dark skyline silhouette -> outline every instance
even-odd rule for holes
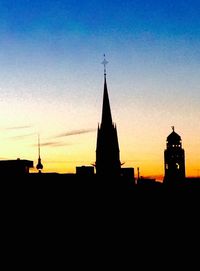
[[[0,160],[0,170],[2,176],[25,177],[35,176],[33,177],[39,176],[44,179],[65,177],[66,179],[79,181],[81,179],[96,180],[97,183],[102,180],[108,179],[109,186],[117,185],[122,186],[132,187],[136,185],[138,186],[157,187],[162,184],[154,179],[141,177],[137,166],[138,174],[137,178],[135,178],[135,172],[134,167],[120,167],[123,165],[120,161],[120,151],[116,125],[112,119],[111,108],[109,99],[107,83],[106,64],[108,63],[104,56],[104,60],[102,63],[104,66],[104,80],[103,97],[101,123],[98,124],[96,146],[96,161],[93,166],[76,166],[76,174],[42,173],[43,167],[41,155],[41,146],[52,144],[59,145],[54,142],[40,143],[40,137],[38,134],[38,161],[36,167],[38,174],[30,173],[28,169],[33,168],[33,161],[18,158],[17,160]],[[199,178],[186,178],[185,170],[185,152],[182,146],[182,141],[180,136],[175,131],[174,125],[172,128],[172,133],[167,138],[166,148],[164,151],[164,174],[163,185],[168,186],[174,185],[177,186],[192,183],[199,181]],[[65,137],[93,132],[95,129],[88,129],[75,130],[57,135],[53,138]],[[30,126],[18,126],[11,127],[8,129],[20,129],[29,128]],[[110,181],[114,179],[114,183]]]
[[[118,189],[125,188],[131,190],[136,186],[145,189],[160,189],[161,183],[156,181],[155,179],[145,178],[140,176],[138,167],[138,175],[136,179],[134,167],[130,168],[121,167],[122,165],[120,161],[120,151],[117,132],[116,124],[113,123],[107,85],[106,68],[107,61],[104,57],[104,80],[103,97],[101,122],[98,126],[97,131],[96,154],[96,161],[94,166],[76,166],[76,174],[42,173],[43,166],[40,149],[45,143],[40,144],[40,137],[38,134],[38,162],[36,166],[38,173],[30,173],[28,169],[33,168],[33,161],[16,159],[18,160],[6,160],[0,161],[0,171],[2,177],[12,176],[12,178],[27,178],[30,180],[34,180],[34,179],[50,181],[61,180],[68,180],[68,184],[71,188],[77,185],[81,187],[85,186],[90,190],[93,186],[104,188]],[[186,178],[185,171],[185,152],[182,146],[182,141],[180,135],[177,134],[174,127],[172,127],[172,133],[167,138],[166,148],[164,151],[164,175],[163,186],[168,187],[173,186],[192,187],[190,186],[197,187],[200,185],[200,178]],[[57,137],[62,137],[85,133],[92,132],[94,129],[84,129],[80,130],[76,130],[58,135]]]
[[[108,63],[104,57],[103,65],[104,63],[104,81],[103,98],[102,111],[101,122],[102,123],[98,124],[96,145],[96,161],[92,163],[95,166],[97,175],[102,176],[107,176],[108,174],[111,176],[120,176],[122,173],[121,168],[122,164],[120,161],[120,146],[118,138],[117,129],[117,125],[113,122],[112,117],[107,84],[106,65]],[[186,176],[185,155],[180,136],[177,133],[176,134],[173,127],[173,131],[167,139],[167,147],[164,153],[164,182],[169,183],[173,178],[174,182],[179,182],[179,179],[184,180]],[[97,129],[91,128],[86,128],[81,129],[74,129],[48,137],[50,141],[43,142],[39,145],[42,146],[61,147],[67,145],[73,145],[73,143],[60,142],[59,138],[74,136],[93,132]],[[32,128],[34,127],[30,125],[22,125],[20,126],[14,126],[6,128],[5,130],[20,130]],[[20,141],[37,133],[32,132],[25,135],[19,135],[10,137],[11,139],[16,140],[20,139]],[[41,162],[41,158],[39,154],[37,166],[36,167],[40,172],[43,166]],[[135,169],[139,165],[134,164],[132,165]],[[58,139],[58,141],[52,141],[50,139]],[[149,176],[155,176],[158,174],[152,174]],[[122,160],[126,162],[126,158]],[[31,146],[35,146],[33,143]],[[132,160],[128,160],[129,162]]]

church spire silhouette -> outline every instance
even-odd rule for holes
[[[108,62],[105,58],[104,54],[104,59],[102,63],[104,66],[104,90],[103,97],[102,116],[101,123],[98,127],[97,136],[96,159],[96,172],[98,176],[116,176],[116,177],[120,175],[120,169],[121,165],[119,155],[119,146],[118,141],[117,130],[116,125],[112,122],[112,118],[109,99],[107,86],[106,73],[106,66]]]
[[[43,166],[41,162],[40,151],[40,137],[38,134],[38,164],[36,165],[36,169],[37,168],[39,173],[41,173],[41,171],[43,168]]]
[[[111,113],[110,104],[109,100],[107,87],[106,74],[104,74],[104,89],[103,100],[102,115],[102,119],[101,121],[102,125],[112,125],[112,117]]]

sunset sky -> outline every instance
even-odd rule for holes
[[[171,126],[175,126],[175,130],[181,137],[186,156],[186,176],[200,176],[200,0],[195,0],[123,0],[4,0],[0,0],[0,159],[31,159],[36,166],[38,157],[37,146],[37,133],[41,136],[41,157],[45,172],[75,172],[75,166],[89,165],[95,162],[97,126],[101,119],[103,92],[103,69],[102,63],[104,52],[109,63],[107,67],[107,82],[113,120],[117,125],[120,150],[120,158],[126,167],[140,167],[141,175],[146,176],[164,175],[164,150],[166,146],[166,138],[171,132]]]

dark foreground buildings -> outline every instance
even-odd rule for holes
[[[3,176],[11,176],[16,177],[27,176],[29,173],[29,169],[32,168],[33,168],[33,161],[20,159],[19,158],[15,160],[1,160],[0,163],[0,177]]]

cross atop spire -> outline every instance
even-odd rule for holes
[[[175,127],[173,126],[171,126],[173,133],[175,131]]]
[[[104,59],[102,63],[100,63],[104,65],[104,76],[106,79],[106,65],[108,64],[108,60],[107,62],[106,58],[104,53]]]

